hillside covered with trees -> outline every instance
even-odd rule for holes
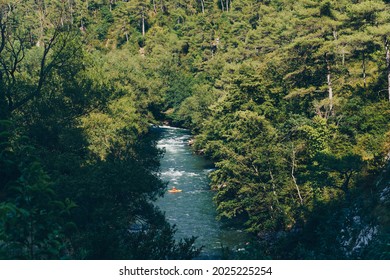
[[[212,159],[216,167],[210,176],[219,218],[225,223],[243,228],[253,235],[253,240],[242,254],[232,258],[314,259],[388,259],[390,251],[390,178],[388,164],[390,151],[390,2],[379,0],[325,0],[213,0],[88,0],[41,0],[11,1],[1,0],[0,5],[0,259],[190,259],[198,256],[200,248],[193,247],[194,237],[175,242],[174,229],[152,202],[167,189],[158,176],[161,152],[149,132],[150,125],[165,122],[191,129],[194,135],[194,151]]]

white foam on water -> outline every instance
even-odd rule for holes
[[[167,138],[165,139],[159,140],[158,142],[158,146],[177,145],[182,145],[184,146],[183,140],[182,140],[178,138]]]
[[[188,131],[188,129],[176,127],[167,126],[165,125],[160,125],[162,126],[158,126],[158,128],[168,129],[175,130],[179,130]]]
[[[201,189],[197,190],[189,191],[185,192],[188,194],[197,194],[205,192],[207,190]]]
[[[208,169],[204,169],[203,172],[207,174],[212,173],[210,172],[217,170],[215,168],[212,168]]]
[[[174,154],[181,153],[182,153],[183,149],[182,147],[178,146],[165,146],[162,148],[165,148],[166,153]],[[160,146],[159,148],[161,148]]]
[[[183,171],[177,170],[174,168],[169,168],[169,170],[167,171],[162,172],[161,174],[163,178],[163,179],[168,178],[177,179],[177,177],[181,177],[187,172]]]

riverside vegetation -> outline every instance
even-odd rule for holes
[[[174,238],[175,230],[152,202],[166,190],[166,185],[158,176],[161,153],[148,131],[150,123],[165,121],[191,129],[195,137],[193,148],[215,161],[216,169],[210,176],[219,219],[251,232],[254,239],[241,254],[225,255],[234,258],[312,259],[388,259],[390,251],[390,189],[388,163],[390,148],[390,2],[379,0],[328,1],[310,0],[153,0],[149,1],[131,0],[40,0],[12,1],[0,0],[0,257],[4,259],[190,259],[198,256],[200,249],[193,246],[194,236],[177,242]]]

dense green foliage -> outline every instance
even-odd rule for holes
[[[0,256],[4,258],[190,258],[196,255],[191,239],[176,244],[172,238],[173,230],[151,202],[164,190],[165,185],[156,177],[160,153],[148,135],[148,123],[166,121],[191,128],[196,135],[194,149],[213,159],[217,168],[211,175],[219,217],[245,228],[256,237],[242,258],[389,258],[388,174],[381,172],[387,168],[390,145],[390,7],[388,1],[281,0],[269,1],[242,0],[212,1],[197,0],[107,1],[52,0],[48,1],[1,1],[0,90]]]
[[[143,64],[127,51],[117,53],[113,56],[90,45],[87,36],[80,31],[73,17],[73,10],[64,6],[64,1],[22,1],[6,3],[1,2],[0,83],[1,96],[0,143],[0,259],[191,259],[199,253],[193,246],[194,238],[178,242],[173,238],[175,229],[167,223],[163,214],[154,206],[153,201],[164,192],[167,185],[158,178],[160,152],[156,149],[154,140],[147,135],[151,114],[148,107],[157,102],[152,96],[152,91],[160,86],[152,82],[153,73],[143,71]],[[108,10],[102,9],[101,25],[111,21]],[[98,37],[102,37],[100,26]]]

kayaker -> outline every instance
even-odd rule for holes
[[[183,190],[177,189],[174,187],[171,188],[173,189],[168,190],[168,192],[175,193],[181,192]]]

